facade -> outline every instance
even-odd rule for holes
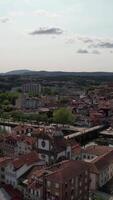
[[[41,130],[43,131],[39,133],[37,137],[37,147],[36,145],[37,150],[39,153],[40,159],[44,159],[46,162],[46,163],[50,164],[66,159],[70,159],[71,157],[71,147],[68,143],[64,138],[61,131],[60,130],[48,129],[50,130],[44,129]]]
[[[101,145],[103,146],[99,145],[91,145],[81,150],[81,159],[85,161],[92,161],[97,158],[102,156],[112,151],[113,151],[113,147],[105,146]]]
[[[41,86],[39,84],[33,83],[27,83],[23,85],[22,88],[23,93],[30,93],[34,95],[36,95],[40,94],[41,90]]]
[[[16,126],[13,130],[13,133],[17,135],[29,135],[30,134],[31,135],[35,130],[36,129],[31,126],[29,126],[21,124],[21,125]]]
[[[4,137],[3,141],[1,145],[1,149],[3,153],[5,156],[9,156],[14,158],[19,155],[23,154],[27,154],[31,152],[35,147],[35,141],[33,137],[24,135],[10,135],[5,137]]]
[[[90,168],[90,173],[91,183],[90,188],[93,192],[94,191],[102,187],[107,183],[113,178],[113,150],[109,152],[108,153],[101,156],[96,157],[96,158],[89,162],[89,160],[87,163]]]
[[[46,200],[70,200],[68,199],[75,200],[79,200],[77,199],[84,200],[88,200],[89,198],[89,189],[90,181],[89,170],[85,163],[82,161],[74,161],[70,160],[72,161],[64,161],[60,163],[55,166],[51,167],[51,169],[49,169],[53,172],[49,174],[46,177]]]
[[[39,99],[34,97],[26,97],[28,98],[24,98],[22,108],[25,109],[38,109],[38,108],[41,104]]]
[[[8,162],[7,163],[2,162],[2,164],[0,166],[0,172],[1,172],[0,176],[2,177],[1,182],[3,182],[3,183],[12,185],[14,188],[18,188],[18,179],[29,170],[34,166],[41,166],[45,165],[45,162],[44,161],[39,159],[38,154],[35,152],[31,152],[31,153],[21,156],[15,159],[8,159]]]
[[[38,167],[35,167],[25,176],[21,178],[20,179],[21,186],[21,190],[23,194],[25,199],[28,200],[42,200],[44,196],[44,176],[45,168],[44,170],[41,166],[41,168],[37,166]]]
[[[34,168],[26,177],[22,178],[22,182],[25,200],[32,200],[30,199],[36,200],[64,200],[68,199],[67,200],[71,199],[76,200],[80,199],[81,200],[88,200],[89,198],[89,191],[90,179],[89,168],[86,164],[86,163],[82,161],[78,161],[66,160],[45,168]]]

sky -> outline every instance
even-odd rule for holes
[[[113,71],[113,0],[0,0],[0,72],[4,72],[12,70],[25,69],[37,70],[62,71]]]

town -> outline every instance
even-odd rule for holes
[[[34,74],[25,74],[21,75],[9,74],[0,75],[0,196],[0,200],[66,200],[109,200],[113,198],[113,76],[104,74],[90,75],[71,75],[69,74],[52,76],[48,75],[44,76],[42,75],[38,76]]]

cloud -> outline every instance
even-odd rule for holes
[[[40,9],[42,10],[38,10],[34,11],[33,15],[34,14],[40,16],[47,16],[45,17],[55,18],[60,16],[60,14],[50,12],[46,10]]]
[[[34,30],[34,31],[29,34],[31,35],[58,35],[63,34],[63,30],[59,28],[54,28],[56,27],[48,28],[42,27],[37,30]]]
[[[82,42],[85,43],[91,43],[95,40],[93,38],[82,36],[78,36],[77,39]]]
[[[69,37],[71,38],[66,39],[66,44],[74,44],[75,42],[75,38],[73,37]]]
[[[79,49],[77,52],[77,53],[82,54],[88,54],[90,52],[86,49]]]
[[[80,49],[76,52],[80,54],[98,54],[96,55],[100,54],[100,52],[96,50],[90,51],[86,49]]]
[[[87,44],[89,44],[89,46],[87,47],[92,48],[101,48],[112,49],[113,47],[113,39],[109,38],[103,38],[89,37],[79,36],[78,39],[79,40],[84,43]]]
[[[90,47],[99,48],[103,48],[112,49],[113,47],[113,42],[112,42],[103,41],[99,42],[95,44],[90,45]]]
[[[107,38],[99,37],[101,38],[96,37],[92,37],[80,36],[76,36],[76,37],[78,40],[86,45],[86,48],[101,49],[107,49],[105,50],[109,49],[113,49],[113,38]],[[100,54],[100,51],[94,50],[91,52],[94,54]]]
[[[10,19],[7,17],[0,17],[0,22],[5,23],[7,23]]]
[[[20,17],[25,15],[25,12],[23,11],[15,11],[17,10],[9,12],[9,16],[14,17]]]
[[[100,54],[100,51],[96,50],[94,50],[90,53],[95,54]]]

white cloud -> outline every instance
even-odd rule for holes
[[[20,16],[24,16],[25,14],[25,12],[23,11],[11,11],[11,13],[10,11],[8,15],[12,17]]]
[[[54,18],[59,17],[61,14],[54,13],[46,10],[40,9],[42,10],[37,10],[32,13],[35,15],[44,16],[49,17],[52,18],[50,17]]]
[[[0,22],[5,23],[7,23],[10,19],[7,17],[0,17]]]

